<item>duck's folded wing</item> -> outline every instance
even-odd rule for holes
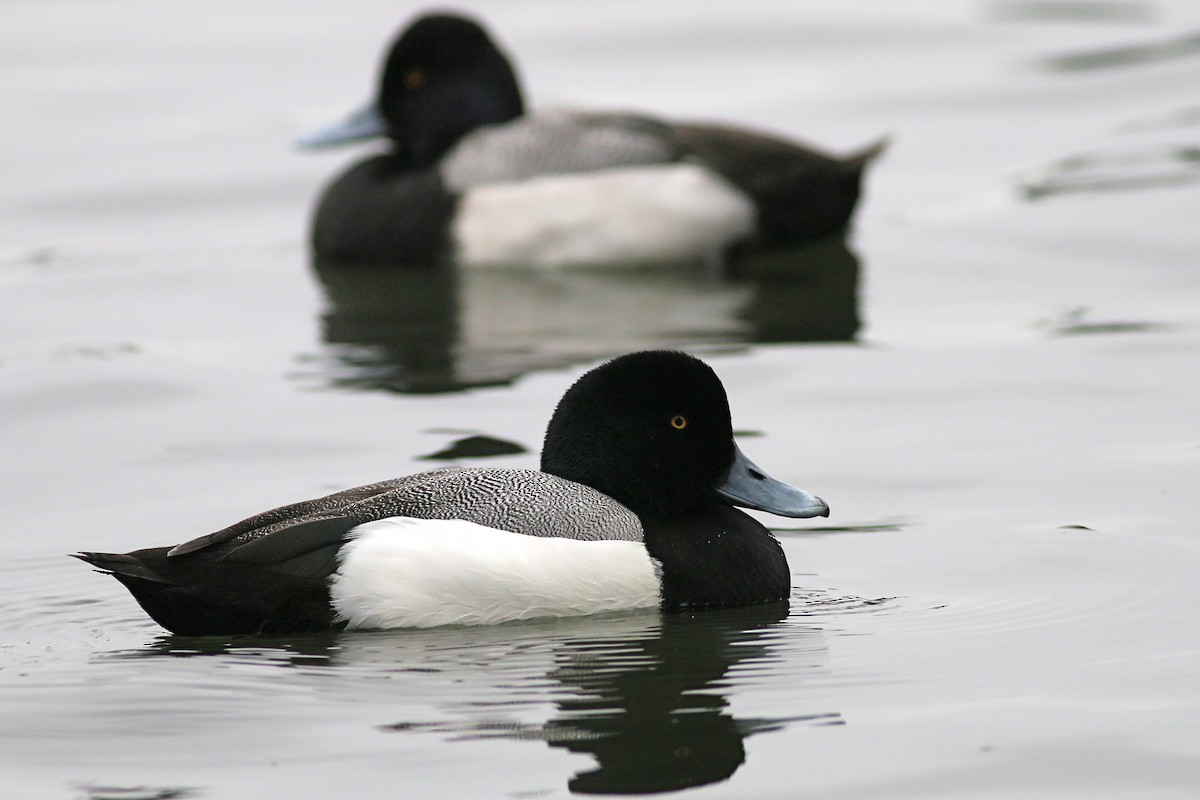
[[[642,541],[642,523],[628,508],[590,487],[533,469],[490,469],[468,468],[436,471],[414,475],[390,491],[377,494],[346,510],[348,516],[361,517],[361,523],[389,517],[414,517],[420,519],[459,519],[499,530],[532,536],[550,536],[587,541],[609,540]]]
[[[336,570],[336,553],[345,541],[346,534],[360,523],[352,519],[334,516],[296,523],[278,531],[251,539],[231,549],[220,558],[223,563],[235,563],[263,567],[299,577],[323,578]]]
[[[343,513],[364,522],[391,517],[464,520],[495,529],[534,536],[566,538],[580,540],[643,540],[640,520],[620,503],[588,486],[536,470],[464,468],[423,473],[405,479],[390,490],[376,494],[346,509]]]
[[[480,185],[520,181],[550,175],[585,173],[621,167],[674,162],[680,156],[676,147],[668,138],[666,125],[652,118],[625,112],[584,112],[567,109],[549,109],[520,117],[509,123],[481,128],[465,137],[442,159],[438,169],[447,187],[458,193]]]
[[[286,530],[288,535],[300,535],[301,525],[328,520],[345,520],[348,530],[356,525],[390,517],[407,517],[423,519],[460,519],[501,530],[530,535],[590,540],[612,539],[642,541],[642,529],[639,519],[621,504],[587,486],[534,470],[450,468],[430,471],[365,486],[274,509],[172,548],[168,556],[176,557],[224,545],[245,549],[244,542],[254,542]]]
[[[254,515],[225,528],[187,541],[170,549],[168,554],[173,557],[206,549],[241,538],[256,538],[306,520],[335,516],[348,507],[395,488],[404,478],[357,487],[317,498],[286,505]]]

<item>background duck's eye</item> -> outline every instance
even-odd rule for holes
[[[421,88],[424,84],[426,80],[426,75],[424,71],[420,69],[414,68],[405,72],[403,78],[405,86],[411,90],[415,90]]]
[[[670,423],[673,428],[677,430],[682,430],[686,428],[688,424],[687,419],[681,415],[677,415],[671,418]]]

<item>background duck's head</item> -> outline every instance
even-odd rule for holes
[[[397,36],[384,63],[375,108],[385,123],[387,135],[396,143],[398,154],[406,156],[413,166],[425,166],[435,162],[464,135],[481,126],[509,121],[523,114],[524,106],[518,80],[509,60],[478,22],[462,16],[447,14],[430,14],[419,17]]]

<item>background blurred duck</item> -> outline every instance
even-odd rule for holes
[[[863,169],[886,145],[882,140],[842,160],[770,135],[720,125],[672,123],[639,114],[557,109],[527,113],[512,64],[477,22],[459,15],[429,14],[418,18],[398,35],[384,63],[377,97],[369,106],[339,124],[301,138],[301,146],[319,148],[381,136],[391,139],[391,151],[358,161],[323,190],[311,225],[314,256],[324,261],[421,264],[448,261],[465,265],[515,264],[541,266],[702,261],[721,262],[731,254],[796,244],[845,229],[858,200]]]

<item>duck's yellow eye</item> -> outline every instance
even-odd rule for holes
[[[681,415],[677,415],[671,418],[670,423],[673,428],[677,430],[682,430],[686,428],[688,424],[687,418]]]
[[[411,90],[416,90],[421,88],[426,82],[426,75],[423,70],[414,68],[405,72],[403,78],[405,86]]]

